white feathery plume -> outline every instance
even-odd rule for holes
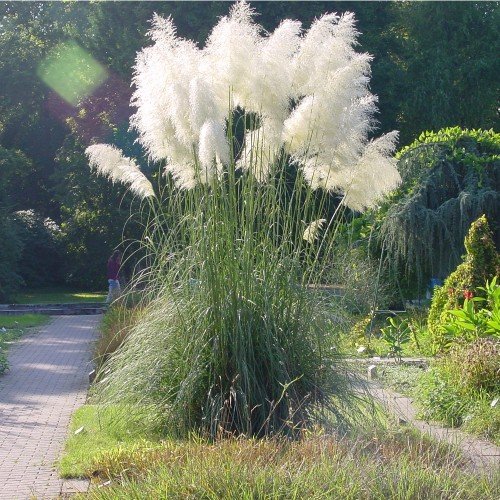
[[[341,168],[339,163],[333,158],[326,162],[322,162],[320,158],[317,156],[305,160],[301,167],[305,179],[312,188],[313,189],[322,189],[330,191],[336,191],[341,190],[341,182],[336,174]],[[335,164],[335,168],[331,167]]]
[[[395,134],[369,142],[369,135],[373,130],[373,115],[376,111],[376,98],[368,90],[371,56],[355,52],[357,33],[353,14],[327,14],[318,19],[303,34],[300,22],[286,20],[269,36],[255,21],[252,8],[243,0],[232,5],[229,15],[221,19],[213,29],[204,48],[200,50],[193,42],[177,37],[172,21],[155,15],[150,35],[153,45],[145,48],[138,54],[133,82],[136,88],[132,103],[138,108],[130,123],[139,132],[139,140],[153,161],[166,160],[165,172],[171,174],[179,188],[188,189],[218,173],[230,161],[228,144],[225,136],[226,118],[237,106],[255,115],[260,128],[245,132],[245,145],[237,161],[237,167],[252,173],[261,183],[269,178],[270,169],[283,147],[312,187],[345,193],[345,202],[355,210],[374,205],[375,200],[397,184],[399,177],[391,155]]]
[[[261,28],[253,22],[253,10],[248,3],[239,1],[231,7],[229,16],[222,17],[210,34],[203,52],[204,56],[202,63],[201,72],[213,85],[215,95],[220,105],[227,109],[230,96],[235,106],[240,106],[250,111],[258,112],[260,109],[253,109],[251,105],[251,97],[255,91],[254,85],[258,82],[259,60],[259,53],[258,48],[260,40],[259,32]]]
[[[218,109],[213,90],[206,80],[203,80],[201,76],[196,76],[189,82],[189,118],[192,129],[200,133],[202,127],[208,120],[217,121],[223,124],[228,113],[228,104],[222,109]]]
[[[311,137],[314,131],[318,117],[319,110],[316,104],[314,96],[310,95],[303,98],[285,121],[284,124],[282,137],[288,151],[299,161],[306,154],[308,150],[314,151],[314,147],[311,147]]]
[[[178,163],[171,159],[170,159],[164,168],[165,175],[171,174],[175,184],[180,189],[187,189],[185,190],[193,189],[198,184],[194,160],[190,163],[183,161],[182,163]]]
[[[303,239],[310,243],[314,243],[318,238],[318,234],[321,229],[326,221],[326,219],[319,219],[310,223],[306,228],[303,234]]]
[[[375,206],[377,201],[386,193],[396,188],[401,183],[401,178],[396,166],[396,159],[390,154],[395,150],[398,133],[394,131],[384,135],[379,138],[368,143],[359,159],[357,165],[349,172],[344,181],[343,189],[346,194],[344,201],[346,205],[355,210],[362,211],[368,208]]]
[[[260,41],[257,54],[260,60],[256,70],[255,79],[251,90],[249,108],[254,111],[259,113],[265,118],[272,120],[274,126],[279,124],[274,133],[281,132],[283,122],[288,114],[289,104],[294,76],[293,59],[300,42],[301,23],[297,21],[284,20],[272,34]]]
[[[366,74],[369,70],[370,55],[358,54],[346,65],[328,75],[314,94],[306,96],[292,112],[285,122],[283,137],[284,141],[289,147],[291,153],[302,154],[307,150],[312,154],[325,150],[333,153],[339,145],[351,136],[352,130],[345,127],[344,120],[354,103],[365,103],[363,110],[375,112],[375,100],[367,100],[368,92],[366,88],[368,81]],[[360,124],[370,127],[370,121],[361,117]],[[362,144],[360,143],[357,148],[358,150]],[[364,135],[361,140],[366,140]]]
[[[155,15],[152,28],[149,34],[155,43],[151,46],[143,49],[137,56],[133,81],[136,89],[133,95],[132,104],[138,109],[130,124],[139,131],[139,139],[152,159],[158,160],[191,154],[193,144],[197,142],[199,131],[193,130],[189,117],[190,99],[189,84],[200,63],[200,51],[193,42],[175,37],[175,28],[171,20]],[[177,153],[170,154],[173,148]]]
[[[113,146],[104,144],[96,144],[88,147],[85,152],[88,157],[91,168],[95,168],[99,173],[109,178],[114,182],[119,182],[129,186],[129,189],[142,198],[155,197],[154,190],[151,183],[142,172],[134,161],[134,160],[124,156],[120,150]]]
[[[219,175],[222,173],[222,166],[229,164],[230,156],[229,145],[227,141],[224,129],[219,122],[212,120],[207,120],[203,125],[200,132],[199,150],[198,155],[201,168],[200,175],[202,182],[209,182],[215,173]]]
[[[164,74],[162,61],[158,58],[158,46],[147,47],[137,54],[133,83],[136,88],[132,98],[132,104],[137,107],[137,113],[131,117],[131,126],[139,132],[139,140],[146,150],[151,159],[157,161],[167,157],[171,139],[176,132],[166,111],[168,104],[167,96],[163,93],[164,79],[169,76]],[[153,19],[153,28],[149,33],[150,37],[158,44],[168,47],[173,46],[175,42],[175,28],[170,18],[166,20],[156,15]]]
[[[335,14],[327,14],[315,20],[301,41],[300,47],[294,59],[295,79],[295,92],[297,96],[315,93],[322,85],[328,74],[335,71],[348,63],[349,60],[355,52],[352,47],[358,34],[354,27],[354,16],[349,12],[340,17]]]

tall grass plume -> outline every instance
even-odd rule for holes
[[[370,56],[353,51],[357,34],[352,14],[322,16],[305,33],[298,22],[286,20],[269,36],[254,20],[254,13],[246,2],[237,2],[214,28],[203,49],[177,36],[172,20],[155,16],[150,34],[153,43],[138,54],[135,68],[133,105],[138,109],[131,121],[150,160],[164,163],[166,178],[163,190],[154,199],[142,248],[147,252],[147,289],[140,320],[134,324],[120,348],[110,357],[94,390],[96,400],[148,411],[153,423],[168,432],[185,436],[194,431],[214,437],[239,435],[256,436],[299,433],[303,427],[333,416],[338,426],[345,426],[355,415],[356,404],[340,359],[332,327],[337,321],[331,300],[308,285],[320,283],[335,245],[337,219],[347,207],[363,210],[400,181],[391,154],[396,138],[395,132],[370,142],[376,98],[368,91]]]

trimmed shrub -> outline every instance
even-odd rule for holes
[[[500,271],[500,257],[495,247],[486,217],[483,215],[473,223],[465,240],[466,255],[463,261],[457,268],[445,281],[442,287],[435,289],[428,319],[428,328],[435,344],[442,348],[445,344],[445,330],[444,325],[448,323],[450,310],[461,308],[466,297],[470,294],[483,297],[485,292],[481,289],[487,281],[498,275]]]

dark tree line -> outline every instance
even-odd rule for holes
[[[0,245],[0,290],[8,282],[35,285],[18,256],[32,246],[25,231],[16,228],[21,222],[11,215],[18,211],[33,210],[40,224],[48,225],[58,251],[52,254],[59,265],[53,265],[52,280],[102,288],[102,270],[107,256],[123,237],[138,237],[141,228],[136,224],[124,224],[129,218],[131,201],[124,191],[90,174],[82,151],[93,140],[116,143],[129,154],[137,153],[133,134],[128,131],[130,80],[136,52],[147,43],[146,35],[153,12],[174,18],[179,35],[203,43],[217,19],[228,12],[229,2],[1,2],[0,7],[0,215],[0,241],[6,234],[11,243]],[[373,54],[371,90],[379,96],[379,133],[395,129],[400,130],[400,145],[410,143],[424,130],[435,130],[447,126],[490,129],[497,125],[498,90],[497,77],[499,73],[498,44],[499,9],[497,2],[253,2],[260,23],[271,32],[283,18],[300,19],[307,28],[314,18],[326,12],[355,11],[360,33],[360,49]],[[52,51],[69,41],[75,42],[107,70],[108,80],[74,105],[68,104],[39,78],[40,65]],[[56,232],[46,218],[55,222]]]

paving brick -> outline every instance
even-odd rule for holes
[[[37,333],[28,335],[12,346],[9,352],[9,369],[0,379],[0,500],[30,499],[34,496],[38,499],[56,499],[63,490],[63,482],[58,476],[54,463],[60,457],[71,416],[74,410],[85,402],[88,385],[88,373],[91,369],[91,343],[94,338],[99,316],[55,316],[49,324],[39,329]],[[83,482],[77,486],[84,492]]]

